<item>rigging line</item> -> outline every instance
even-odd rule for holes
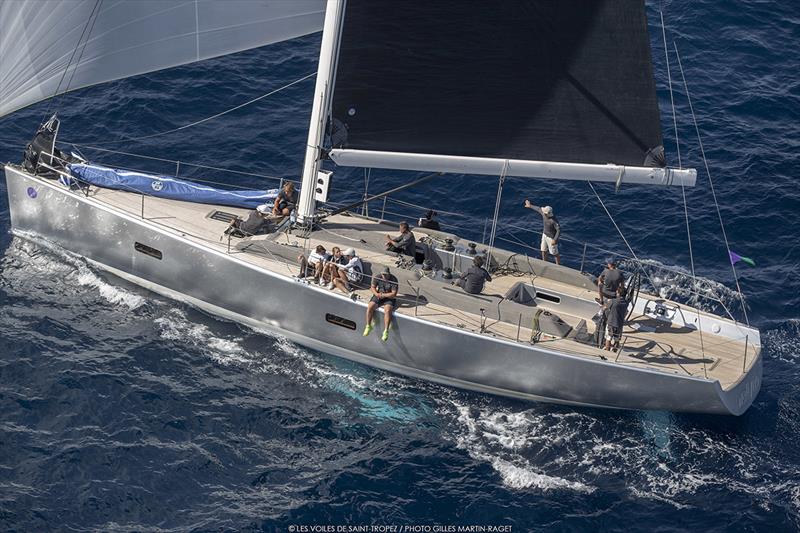
[[[728,261],[730,262],[738,294],[741,302],[743,314],[747,325],[750,325],[746,310],[746,306],[735,266],[730,259],[730,247],[714,187],[699,128],[688,87],[676,42],[674,43],[677,59],[693,121],[698,141],[699,146],[708,178],[725,245],[728,253]]]
[[[509,161],[505,159],[499,180],[495,207],[493,217],[492,231],[490,232],[489,248],[486,259],[486,268],[491,269],[491,262],[495,239],[497,232],[497,227],[502,196],[503,187],[508,169]]]
[[[415,186],[429,180],[434,177],[443,175],[441,172],[432,172],[421,177],[413,181],[400,186],[369,197],[365,200],[360,200],[337,209],[329,213],[322,214],[321,218],[331,217],[361,206],[363,203],[368,202],[385,197],[389,195]]]
[[[666,69],[667,71],[673,122],[678,163],[678,167],[682,168],[679,136],[677,124],[677,117],[674,100],[673,85],[671,78],[670,62],[668,52],[664,22],[663,11],[659,11],[660,15],[662,30],[662,36],[664,45]],[[692,278],[693,289],[697,289],[697,284],[689,219],[685,187],[683,181],[681,181],[681,189],[685,220],[688,247]],[[707,378],[707,370],[705,360],[704,341],[702,332],[700,312],[699,307],[697,309],[697,321],[704,373]]]
[[[388,198],[388,201],[409,207],[415,208],[423,210],[433,209],[434,208],[419,205],[404,201],[393,198]],[[471,218],[470,216],[463,213],[458,213],[434,209],[437,215],[445,214],[443,215],[456,216],[466,218]]]
[[[660,12],[662,35],[664,45],[666,68],[668,79],[668,85],[671,105],[676,147],[676,152],[678,160],[678,168],[681,170],[682,166],[680,148],[678,133],[676,113],[674,101],[673,90],[667,44],[665,30],[663,11]]]
[[[597,198],[605,212],[618,232],[639,268],[644,274],[650,282],[654,289],[657,289],[657,285],[653,281],[647,271],[643,268],[642,263],[636,255],[626,238],[614,219],[594,187],[591,181],[587,180],[587,183]]]
[[[92,33],[97,20],[99,17],[100,10],[98,9],[97,13],[92,21],[87,34],[79,55],[76,62],[66,86],[64,90],[64,93],[68,92],[83,55],[90,39]],[[98,7],[102,2],[104,0],[99,0]]]
[[[364,170],[365,186],[363,199],[366,200],[368,197],[368,193],[369,183],[371,175],[371,168],[365,168]],[[362,215],[369,217],[368,210],[368,202],[365,202],[362,207]]]
[[[92,144],[102,146],[124,142],[131,142],[143,140],[161,136],[179,131],[201,124],[242,108],[273,95],[312,77],[316,75],[316,71],[304,76],[279,88],[219,113],[179,127],[149,135],[131,138],[125,138],[99,143]]]
[[[335,232],[326,228],[322,224],[317,228],[324,232],[328,233],[337,237],[338,238],[346,240],[353,242],[361,243],[362,240],[358,238],[349,237]]]
[[[53,105],[53,99],[59,94],[59,90],[65,78],[76,52],[80,46],[84,36],[88,29],[90,34],[94,26],[94,21],[96,21],[95,13],[102,2],[102,0],[96,0],[95,4],[87,20],[83,30],[72,52],[53,95],[48,103],[44,116],[41,122],[43,125]],[[86,40],[88,43],[89,34]]]

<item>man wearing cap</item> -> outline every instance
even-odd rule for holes
[[[540,207],[533,205],[527,198],[524,203],[524,207],[535,210],[542,216],[543,222],[543,232],[541,240],[540,248],[542,256],[542,260],[547,261],[548,252],[554,256],[556,264],[560,264],[560,256],[558,248],[558,242],[560,235],[560,225],[556,217],[554,216],[552,207],[548,206]]]
[[[387,342],[393,311],[396,306],[396,298],[398,291],[398,281],[396,277],[392,275],[388,266],[384,267],[380,275],[374,278],[370,288],[373,295],[368,304],[366,314],[366,325],[363,334],[365,337],[369,335],[373,328],[373,318],[375,309],[379,307],[383,309],[384,313],[384,330],[380,340]]]
[[[598,278],[598,287],[599,295],[598,302],[603,306],[605,298],[615,298],[620,290],[624,293],[624,276],[622,272],[617,269],[616,260],[612,257],[606,258],[606,267]]]
[[[332,281],[333,285],[330,289],[338,288],[344,292],[349,293],[352,298],[355,294],[350,285],[352,283],[358,283],[362,280],[363,274],[363,265],[360,259],[356,255],[354,248],[348,248],[343,253],[348,262],[338,268],[337,275],[333,277]]]

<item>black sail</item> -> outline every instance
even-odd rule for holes
[[[510,159],[646,166],[664,166],[660,121],[643,0],[347,0],[333,98],[331,143],[338,148]]]

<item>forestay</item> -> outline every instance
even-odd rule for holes
[[[325,0],[259,1],[239,0],[16,0],[0,2],[0,116],[60,93],[79,88],[241,51],[289,39],[321,30],[325,7]]]
[[[633,180],[648,183],[694,183],[694,171],[665,172],[660,118],[652,68],[644,2],[640,0],[559,0],[519,0],[511,2],[488,2],[484,0],[442,0],[435,2],[398,2],[394,0],[349,0],[346,6],[332,106],[331,155],[336,164],[417,170],[495,174],[506,165],[510,175],[557,177],[564,168],[586,180],[598,170],[606,181]],[[582,165],[578,167],[560,167],[552,162]]]

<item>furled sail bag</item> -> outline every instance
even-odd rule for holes
[[[65,170],[65,155],[55,147],[55,140],[58,128],[59,122],[54,115],[50,120],[41,126],[38,130],[32,141],[28,144],[25,150],[23,160],[23,167],[27,172],[48,178],[55,179],[59,177],[58,172],[39,165],[42,163],[59,170]]]

